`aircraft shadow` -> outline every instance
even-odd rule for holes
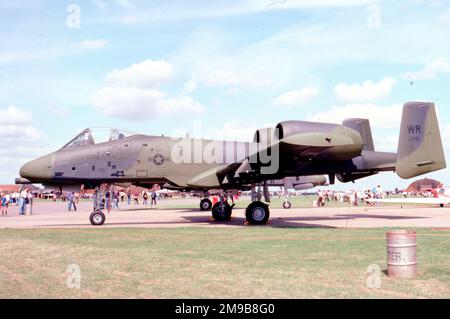
[[[324,216],[304,217],[300,216],[296,217],[279,217],[271,218],[268,224],[262,227],[285,228],[318,228],[335,229],[341,227],[320,224],[320,221],[334,221],[362,219],[368,218],[393,220],[424,219],[429,217],[403,216],[379,215],[351,214],[347,214],[343,215],[337,215],[332,217]],[[231,221],[223,222],[218,222],[207,216],[182,216],[184,220],[174,221],[138,221],[134,222],[120,221],[106,221],[105,226],[116,226],[139,225],[143,226],[148,225],[183,225],[188,227],[194,224],[201,225],[220,226],[261,227],[248,225],[245,218],[233,216]],[[90,223],[78,224],[66,224],[40,225],[40,227],[75,227],[90,226]],[[191,210],[186,211],[190,212]]]

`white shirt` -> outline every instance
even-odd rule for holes
[[[23,198],[27,198],[28,192],[25,190],[23,190],[20,194],[21,197]]]

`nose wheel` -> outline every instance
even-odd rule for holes
[[[95,211],[91,213],[90,217],[90,221],[92,225],[97,226],[103,225],[106,219],[106,218],[105,214],[101,211]]]

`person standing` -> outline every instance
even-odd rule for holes
[[[119,209],[119,192],[117,191],[113,193],[113,208],[115,209]]]
[[[7,212],[9,203],[9,195],[7,194],[3,194],[0,198],[1,198],[1,202],[0,203],[2,211],[2,216],[7,216]]]
[[[157,197],[157,193],[154,191],[152,191],[151,196],[151,206],[155,205],[156,207],[157,203],[156,199]]]
[[[26,207],[26,203],[28,195],[27,189],[26,188],[22,190],[19,197],[19,215],[25,215]]]
[[[143,205],[147,206],[148,204],[148,194],[146,190],[145,189],[142,193],[143,201]]]
[[[134,204],[137,205],[139,205],[139,196],[137,191],[133,193]]]
[[[74,211],[78,211],[77,210],[75,203],[75,196],[74,192],[70,192],[68,196],[68,210],[71,211],[72,206],[74,207]]]
[[[127,191],[127,195],[128,205],[132,204],[131,203],[131,191],[129,190]]]
[[[111,206],[111,193],[109,189],[108,189],[105,194],[105,209],[107,209],[109,211],[111,207],[110,204]]]

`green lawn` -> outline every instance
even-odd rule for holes
[[[420,275],[414,280],[390,279],[383,272],[381,289],[368,289],[366,284],[368,264],[378,264],[384,271],[386,267],[386,254],[385,229],[355,230],[301,229],[262,227],[243,227],[238,229],[222,228],[132,229],[66,229],[0,230],[0,298],[214,298],[348,298],[450,298],[450,231],[418,229],[418,252]],[[69,289],[66,285],[66,269],[69,264],[78,264],[81,269],[81,289]]]

